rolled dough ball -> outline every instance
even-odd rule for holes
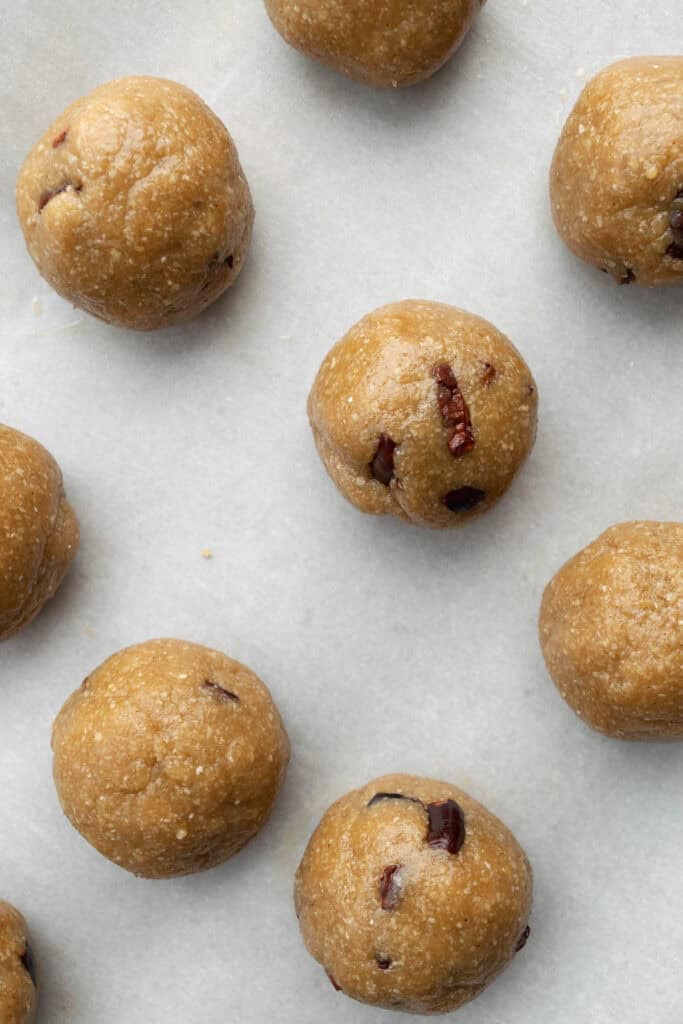
[[[34,1019],[38,996],[36,972],[26,924],[21,914],[9,904],[0,901],[0,1021],[4,1024],[27,1024]]]
[[[326,356],[307,401],[309,416],[319,454],[339,491],[360,510],[372,514],[392,514],[414,524],[432,527],[457,527],[491,507],[506,490],[532,448],[536,435],[537,395],[532,375],[512,343],[489,322],[454,307],[427,301],[405,301],[381,308],[358,322]]]
[[[434,74],[459,47],[486,0],[266,0],[266,7],[273,24],[288,43],[300,51],[349,76],[374,86],[392,87],[412,85]]]
[[[613,526],[561,568],[545,589],[540,612],[540,641],[548,670],[564,699],[587,724],[599,731],[624,740],[683,740],[683,523],[668,522],[633,522]]]
[[[146,332],[190,319],[214,302],[237,278],[246,256],[253,222],[253,205],[234,143],[223,124],[194,92],[177,83],[153,77],[126,77],[101,86],[66,109],[35,146],[22,167],[17,184],[17,210],[29,252],[43,277],[66,299],[104,321]]]
[[[170,639],[147,642],[115,654],[87,678],[61,709],[53,728],[54,778],[63,810],[76,829],[107,858],[141,877],[160,878],[184,875],[215,867],[237,853],[264,826],[283,782],[289,758],[289,743],[280,715],[265,685],[246,667],[214,650]]]
[[[525,854],[509,830],[481,805],[451,784],[407,775],[388,775],[344,796],[328,810],[309,842],[295,880],[295,901],[304,942],[312,956],[323,965],[335,987],[358,1001],[395,1010],[425,1015],[452,1011],[476,997],[527,943],[532,894],[532,873]]]
[[[54,594],[63,580],[78,549],[79,529],[76,517],[65,496],[61,471],[52,456],[35,440],[0,423],[0,640],[6,639],[31,621]]]
[[[555,153],[550,178],[552,210],[558,232],[572,252],[585,261],[612,275],[619,283],[652,286],[683,282],[683,56],[635,58],[621,61],[602,71],[585,87],[564,128]]]

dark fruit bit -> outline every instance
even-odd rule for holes
[[[394,452],[397,446],[393,440],[385,434],[381,434],[378,446],[370,464],[370,469],[373,477],[385,486],[389,486],[394,474]]]
[[[496,368],[491,364],[484,361],[483,366],[484,368],[482,378],[484,386],[489,386],[495,378],[497,374]]]
[[[445,496],[444,501],[447,508],[453,512],[463,512],[471,510],[477,506],[486,496],[486,492],[470,486],[463,486],[461,488],[451,491]]]
[[[90,680],[90,678],[88,675],[83,681],[81,685],[81,689],[84,690],[88,689]]]
[[[38,206],[38,211],[41,212],[48,203],[55,197],[65,192],[70,189],[76,192],[80,192],[82,189],[82,185],[74,186],[70,182],[66,182],[54,189],[46,190],[41,194]]]
[[[636,280],[635,274],[631,268],[626,268],[625,273],[620,277],[619,282],[620,285],[628,285]]]
[[[388,800],[404,800],[420,804],[423,803],[419,799],[403,795],[404,794],[381,792],[374,795],[367,805],[369,808],[374,806],[378,803]]]
[[[229,702],[240,703],[240,699],[238,695],[228,690],[219,684],[210,680],[205,680],[202,686],[202,688],[212,693],[212,695],[225,702]]]
[[[29,975],[34,986],[37,986],[37,978],[35,962],[30,944],[26,943],[24,951],[21,955],[20,959],[24,968]]]
[[[341,992],[342,990],[331,973],[326,970],[326,974],[333,987],[337,992]]]
[[[229,254],[223,261],[231,270],[234,266],[234,258],[233,254]]]
[[[459,457],[471,451],[475,445],[475,438],[468,408],[451,367],[446,364],[435,366],[432,374],[438,385],[437,398],[444,425],[447,429],[447,441],[449,449],[454,457]]]
[[[519,939],[516,946],[516,952],[520,952],[526,945],[530,936],[531,930],[530,926],[527,926],[522,934]]]
[[[452,854],[457,854],[464,844],[466,835],[464,812],[457,802],[450,800],[430,804],[426,807],[429,818],[429,826],[427,838],[428,845],[435,849],[443,849]]]
[[[672,242],[667,249],[667,254],[675,260],[683,260],[683,245],[676,242]]]
[[[53,148],[57,148],[65,142],[67,138],[68,134],[68,130],[65,129],[53,140],[52,145]]]
[[[400,871],[400,865],[390,865],[384,869],[380,881],[380,897],[382,909],[386,911],[392,911],[396,909],[398,905],[400,897],[400,887],[396,878],[397,873]]]
[[[388,958],[379,957],[376,957],[376,962],[379,969],[385,971],[389,969],[392,965],[392,960]]]

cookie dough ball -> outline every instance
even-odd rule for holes
[[[254,215],[250,193],[233,141],[222,123],[194,92],[174,82],[151,77],[128,77],[103,85],[67,108],[42,137],[23,165],[17,182],[17,210],[29,253],[46,280],[68,301],[109,323],[141,331],[153,330],[193,318],[218,298],[236,279],[246,258]]]
[[[619,283],[652,286],[683,282],[683,56],[634,58],[616,63],[597,75],[584,89],[563,130],[552,165],[550,182],[552,209],[557,230],[571,251],[582,259],[613,276]]]
[[[26,924],[21,914],[9,904],[0,901],[0,1021],[4,1024],[28,1024],[33,1021],[37,1004],[37,981],[35,967]]]
[[[475,998],[527,943],[532,893],[532,873],[525,854],[509,830],[481,805],[451,784],[407,775],[388,775],[345,796],[328,810],[310,841],[296,876],[295,901],[304,941],[311,955],[323,965],[335,987],[360,1002],[422,1015],[450,1012]]]
[[[374,86],[393,87],[412,85],[434,74],[457,50],[486,0],[266,0],[266,7],[274,25],[287,42],[295,48],[349,76]]]
[[[63,810],[76,829],[104,856],[140,877],[161,878],[184,875],[214,867],[237,853],[264,826],[283,782],[289,758],[289,743],[280,715],[265,685],[246,667],[216,651],[189,643],[169,639],[147,642],[114,655],[88,677],[62,708],[53,728],[54,778]]]
[[[458,527],[492,506],[505,491],[532,448],[536,434],[537,396],[532,374],[511,342],[489,322],[455,307],[424,301],[406,301],[381,308],[356,324],[325,358],[308,399],[309,416],[319,454],[339,491],[361,511],[377,515],[390,513],[414,524],[432,527]]]
[[[612,527],[562,567],[546,588],[540,614],[540,640],[547,667],[562,696],[588,725],[611,736],[634,740],[683,740],[683,523],[634,522]]]
[[[61,471],[53,458],[37,441],[0,423],[0,640],[6,639],[31,621],[54,594],[65,576],[76,553],[79,542],[79,529],[76,517],[65,496]]]

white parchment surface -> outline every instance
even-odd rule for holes
[[[674,52],[683,39],[682,0],[645,4],[637,0],[491,0],[458,57],[429,83],[401,93],[370,91],[308,61],[282,44],[258,0],[118,0],[2,0],[0,103],[0,420],[38,437],[58,458],[82,526],[82,549],[68,582],[35,624],[0,649],[0,896],[19,904],[31,922],[43,980],[41,1024],[364,1024],[415,1019],[365,1008],[336,994],[300,942],[291,899],[292,876],[311,830],[333,798],[383,772],[401,770],[443,777],[466,787],[512,827],[533,861],[537,886],[532,939],[507,974],[456,1019],[462,1024],[680,1024],[683,1019],[683,745],[623,745],[590,733],[563,704],[545,674],[535,634],[541,588],[560,564],[609,525],[628,518],[682,519],[683,288],[652,292],[617,287],[570,256],[553,233],[546,190],[548,164],[563,120],[588,76],[620,55]],[[130,72],[166,75],[194,87],[223,118],[236,139],[258,212],[249,264],[232,292],[192,325],[145,337],[109,328],[71,308],[42,282],[25,252],[12,205],[15,175],[26,152],[65,105],[101,82]],[[202,876],[168,882],[137,881],[92,851],[61,815],[51,780],[50,727],[64,699],[102,659],[130,643],[166,634],[209,644],[247,662],[268,682],[283,712],[293,743],[292,769],[273,818],[261,836],[230,864]],[[540,431],[533,457],[503,503],[464,532],[431,533],[360,515],[336,494],[315,454],[305,415],[305,397],[325,351],[355,320],[379,304],[407,297],[435,298],[484,314],[509,335],[527,358],[541,390]]]

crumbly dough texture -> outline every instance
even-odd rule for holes
[[[38,999],[35,968],[26,923],[21,915],[15,908],[0,900],[0,1023],[5,1024],[29,1024],[34,1018]]]
[[[538,397],[531,372],[511,342],[489,322],[455,307],[427,301],[404,301],[378,309],[355,325],[325,358],[309,396],[308,413],[319,454],[339,491],[361,511],[377,515],[390,513],[418,526],[457,527],[491,507],[506,490],[535,443]],[[454,453],[449,443],[454,427],[448,425],[438,397],[443,390],[433,374],[439,365],[451,369],[470,422],[467,441],[462,423],[462,446]],[[382,456],[381,443],[396,446]],[[383,466],[372,468],[378,452]]]
[[[54,594],[65,576],[76,553],[79,542],[79,529],[76,517],[65,496],[61,471],[52,456],[35,440],[9,427],[0,424],[0,640],[6,639],[31,621]]]
[[[116,654],[90,675],[62,708],[53,728],[54,778],[64,812],[78,831],[103,855],[138,876],[162,878],[188,874],[214,867],[234,855],[263,827],[282,785],[289,758],[289,743],[280,715],[265,685],[248,668],[218,652],[190,643],[167,639],[144,643]]]
[[[475,998],[526,944],[532,896],[532,874],[526,856],[510,831],[478,802],[448,783],[401,774],[384,776],[343,797],[328,810],[309,843],[296,876],[295,901],[303,939],[311,955],[324,966],[335,986],[356,1000],[387,1008],[424,1015],[449,1012]],[[464,814],[463,842],[456,854],[429,844],[429,805],[454,800]]]
[[[557,230],[571,251],[587,262],[612,275],[618,282],[652,286],[683,282],[683,56],[631,58],[609,66],[587,84],[565,126],[555,153],[550,176],[552,210]]]
[[[297,49],[349,76],[374,86],[393,87],[412,85],[434,74],[459,47],[486,0],[266,0],[266,7],[274,25],[287,42]]]
[[[158,78],[133,76],[106,83],[68,107],[44,134],[23,165],[17,181],[17,211],[28,249],[41,274],[60,294],[80,308],[112,324],[141,331],[153,330],[193,318],[218,298],[238,278],[250,241],[254,213],[250,193],[234,144],[224,125],[194,92],[176,83]]]
[[[683,522],[634,522],[614,526],[569,561],[546,587],[540,614],[540,640],[547,667],[562,696],[586,723],[601,732],[626,740],[683,740]]]

